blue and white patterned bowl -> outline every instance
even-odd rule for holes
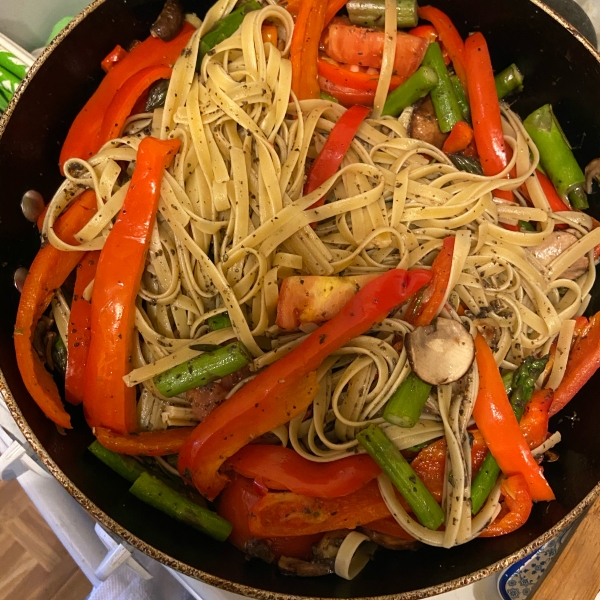
[[[503,600],[525,600],[530,594],[534,586],[552,565],[561,546],[567,541],[572,528],[569,527],[558,536],[552,539],[536,551],[504,570],[498,578],[498,590]]]

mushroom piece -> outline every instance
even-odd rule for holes
[[[578,241],[577,237],[572,233],[568,231],[554,231],[545,241],[538,245],[528,248],[529,255],[543,267],[547,267],[561,254]],[[589,265],[589,261],[587,257],[583,256],[562,273],[560,275],[560,279],[568,279],[575,280],[586,272]]]
[[[585,169],[586,183],[586,192],[590,195],[592,192],[593,180],[596,179],[600,185],[600,158],[596,158],[589,163]]]
[[[157,37],[166,42],[170,41],[176,37],[181,31],[183,27],[185,16],[182,6],[178,0],[167,0],[162,10],[157,19],[152,26],[150,30],[152,36]]]
[[[475,345],[471,335],[460,322],[451,319],[437,318],[431,325],[417,328],[405,336],[405,342],[408,358],[411,368],[420,379],[428,384],[437,386],[454,382],[460,379],[467,373],[475,358]]]
[[[282,556],[277,563],[279,568],[283,574],[304,577],[313,577],[327,575],[334,572],[333,561],[319,562],[310,562],[299,559]]]
[[[410,129],[410,136],[415,139],[419,139],[440,149],[443,147],[444,143],[449,135],[442,133],[439,125],[431,98],[428,95],[414,110],[411,118]]]

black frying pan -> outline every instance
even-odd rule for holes
[[[334,576],[306,579],[284,577],[273,567],[258,561],[249,562],[233,546],[216,542],[176,522],[140,502],[127,492],[129,485],[85,451],[92,438],[79,409],[72,410],[74,429],[63,436],[42,414],[25,390],[16,366],[11,336],[19,297],[12,280],[15,269],[30,264],[40,244],[36,229],[21,216],[20,199],[26,190],[37,189],[48,201],[61,181],[57,166],[59,150],[72,120],[101,79],[100,60],[118,43],[125,46],[133,39],[147,37],[149,28],[164,1],[97,0],[45,55],[0,123],[3,133],[0,142],[0,299],[0,365],[5,381],[0,380],[13,415],[44,462],[69,492],[105,525],[158,560],[219,587],[271,600],[291,596],[334,597],[358,597],[394,595],[398,598],[416,598],[439,593],[476,580],[530,552],[576,518],[600,491],[600,451],[598,386],[600,375],[596,375],[567,409],[551,421],[551,430],[560,430],[564,438],[558,448],[559,460],[545,465],[545,471],[558,500],[536,505],[527,524],[512,535],[477,541],[449,550],[424,547],[416,552],[395,553],[381,550],[355,581],[348,582]],[[494,65],[500,69],[516,61],[526,76],[525,90],[513,106],[522,116],[551,101],[582,165],[600,155],[600,57],[584,39],[536,0],[499,0],[493,3],[476,0],[430,0],[451,16],[463,35],[481,29],[489,41]],[[202,14],[209,5],[207,1],[187,2],[186,8]],[[600,311],[600,291],[596,289],[590,312]],[[598,196],[591,196],[590,203],[598,218]]]

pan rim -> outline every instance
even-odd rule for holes
[[[27,422],[8,386],[0,368],[0,392],[12,416],[29,444],[52,475],[81,506],[99,523],[142,552],[166,566],[219,589],[261,600],[327,600],[322,598],[294,595],[255,588],[221,578],[185,563],[156,548],[122,526],[90,500],[64,473],[45,449]],[[397,594],[378,596],[354,597],[351,600],[417,600],[449,592],[479,581],[513,564],[536,550],[578,519],[600,494],[600,481],[585,498],[562,519],[546,532],[519,550],[485,568],[480,569],[462,577],[429,587]],[[0,120],[0,141],[19,100],[38,71],[54,50],[69,34],[80,23],[107,0],[95,0],[69,23],[43,52],[30,69]],[[585,47],[600,64],[600,52],[581,33],[559,14],[540,0],[527,0],[532,4],[541,9],[566,29]]]

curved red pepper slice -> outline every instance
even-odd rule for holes
[[[135,314],[135,302],[145,264],[148,245],[157,210],[163,173],[180,146],[180,140],[163,141],[147,136],[141,142],[138,149],[136,167],[121,211],[102,249],[95,280],[91,311],[91,341],[85,373],[84,392],[84,408],[88,424],[92,427],[103,426],[120,433],[128,433],[137,429],[135,388],[126,386],[122,378],[131,370],[131,362]]]
[[[100,251],[87,252],[77,266],[77,272],[73,298],[71,306],[67,344],[68,351],[67,356],[67,367],[65,375],[65,398],[70,404],[79,405],[83,400],[84,374],[88,355],[91,336],[90,318],[91,314],[91,302],[83,299],[83,293],[95,277]]]
[[[483,171],[486,176],[493,176],[503,171],[508,164],[510,148],[506,147],[502,126],[501,115],[491,60],[486,40],[481,33],[477,32],[469,37],[465,43],[465,54],[468,79],[468,88],[475,140]],[[514,200],[512,192],[497,189],[493,194],[507,200]]]
[[[70,417],[64,408],[56,385],[50,373],[45,368],[32,345],[34,330],[40,318],[50,303],[56,289],[60,287],[82,258],[86,252],[67,252],[59,250],[47,243],[37,254],[29,270],[21,295],[14,332],[14,339],[17,362],[22,379],[31,396],[47,417],[57,424],[65,428],[71,428]],[[79,243],[74,237],[88,222],[95,213],[97,206],[95,193],[87,190],[56,222],[54,228],[56,234],[66,243],[75,245]]]
[[[461,36],[449,17],[442,11],[432,6],[425,6],[418,9],[419,18],[431,22],[434,26],[437,32],[438,36],[453,64],[456,73],[466,93],[468,89],[468,78],[466,66],[465,51],[465,45]]]
[[[371,74],[361,71],[352,71],[343,64],[334,64],[331,59],[318,58],[318,74],[336,85],[353,89],[375,93],[379,79],[379,75]],[[397,87],[402,83],[402,79],[398,75],[393,75],[391,81],[389,90],[391,91]]]
[[[117,453],[135,456],[164,456],[178,453],[193,431],[193,427],[178,427],[169,429],[137,433],[133,435],[129,434],[116,433],[103,427],[96,427],[93,432],[102,446]]]
[[[452,258],[454,251],[455,239],[452,235],[444,239],[443,246],[440,252],[433,262],[431,272],[432,270],[433,277],[427,288],[425,289],[421,298],[417,297],[412,301],[406,315],[405,320],[411,323],[416,327],[429,325],[435,317],[441,307],[441,304],[445,297],[450,277],[452,265]]]
[[[231,481],[219,497],[218,502],[218,514],[232,523],[233,528],[227,540],[242,551],[246,551],[248,542],[257,538],[249,530],[248,520],[252,507],[264,496],[257,489],[252,480],[234,474]],[[308,536],[296,535],[285,537],[264,538],[265,546],[272,552],[275,560],[282,556],[308,560],[312,553],[312,547],[321,539],[322,535],[317,534]]]
[[[390,512],[381,495],[376,481],[372,481],[357,491],[339,498],[312,498],[290,492],[269,493],[253,505],[248,521],[250,532],[257,537],[272,537],[299,535],[310,535],[345,528],[352,529],[390,516]]]
[[[490,451],[505,474],[510,475],[518,473],[523,475],[534,501],[554,500],[554,495],[539,466],[533,457],[515,416],[507,396],[502,379],[491,350],[481,335],[477,335],[475,340],[476,352],[476,360],[479,372],[479,390],[473,413],[475,421]]]
[[[305,378],[319,366],[334,351],[387,316],[391,310],[409,298],[429,281],[431,274],[423,270],[406,271],[392,270],[371,281],[354,296],[335,317],[308,336],[298,347],[266,369],[210,414],[196,429],[191,439],[181,450],[178,469],[186,479],[193,482],[199,492],[213,500],[227,483],[227,477],[218,471],[224,461],[253,439],[277,425],[288,422],[293,415],[303,410],[298,408],[300,401],[307,407],[311,400],[307,393],[300,394],[299,389],[307,390],[309,386]],[[291,408],[282,407],[283,403],[274,400],[281,395],[285,401],[292,399]]]
[[[61,168],[65,161],[71,158],[89,159],[94,153],[94,148],[98,147],[98,137],[105,114],[114,97],[125,82],[138,72],[148,67],[160,65],[165,66],[172,66],[180,55],[195,30],[193,26],[186,22],[182,31],[176,38],[169,42],[164,42],[157,38],[151,36],[139,44],[126,56],[112,68],[102,81],[95,92],[82,109],[72,124],[62,148],[59,161]]]
[[[127,56],[128,52],[120,45],[116,45],[114,49],[102,60],[101,65],[102,69],[107,73],[119,62],[123,60]]]
[[[369,108],[362,106],[353,106],[342,114],[334,126],[323,147],[309,170],[304,190],[305,195],[312,192],[337,172],[360,126],[364,120],[371,112]],[[315,208],[324,204],[326,198],[322,197],[309,208]]]
[[[282,489],[312,497],[334,498],[354,492],[379,475],[381,470],[369,455],[354,455],[327,463],[317,463],[304,458],[292,449],[270,445],[247,445],[228,460],[228,464],[238,473],[249,478],[263,477],[271,489]]]
[[[130,115],[136,103],[140,97],[152,84],[161,79],[171,79],[172,69],[166,66],[152,66],[141,70],[126,81],[116,94],[108,107],[95,145],[93,149],[95,154],[107,142],[120,136],[126,120]]]
[[[600,367],[600,312],[590,318],[589,324],[576,339],[570,353],[563,379],[554,393],[554,399],[550,408],[550,416],[556,415],[577,393]]]
[[[534,391],[533,395],[530,401],[526,406],[519,425],[529,446],[532,450],[545,442],[547,437],[549,420],[550,416],[549,411],[553,401],[554,395],[553,390],[545,389]]]
[[[504,496],[503,509],[497,518],[481,533],[479,537],[494,537],[513,532],[523,525],[528,519],[532,509],[533,504],[531,495],[525,478],[520,474],[513,474],[501,483],[501,491]]]

